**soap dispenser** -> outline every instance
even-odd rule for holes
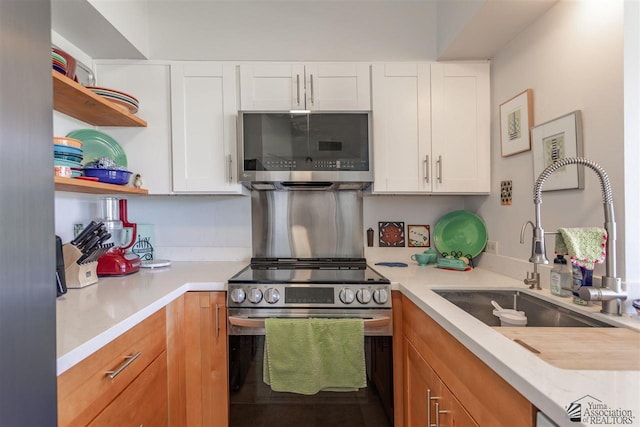
[[[550,290],[552,294],[563,297],[568,297],[572,295],[572,287],[573,275],[566,260],[562,254],[558,254],[554,260],[554,266],[551,271],[550,280]]]

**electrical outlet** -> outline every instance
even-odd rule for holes
[[[74,224],[73,228],[73,232],[74,238],[78,236],[82,231],[84,227],[83,228],[83,224]]]
[[[496,241],[487,241],[487,243],[484,250],[487,253],[496,254],[497,256],[498,250],[498,242]]]

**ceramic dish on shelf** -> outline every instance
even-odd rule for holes
[[[126,154],[117,141],[107,134],[93,129],[81,129],[68,133],[67,137],[77,139],[83,142],[83,165],[96,160],[100,158],[105,157],[112,159],[118,167],[127,168],[128,164]]]
[[[89,177],[93,177],[98,178],[98,181],[106,183],[114,184],[119,185],[124,185],[128,184],[132,172],[124,170],[113,169],[91,168],[83,168],[84,176]]]
[[[477,215],[465,210],[450,212],[439,219],[434,229],[433,236],[435,247],[441,253],[460,253],[465,256],[469,255],[474,258],[481,253],[487,243],[488,237],[486,225],[482,219]]]
[[[82,141],[76,139],[63,137],[53,137],[53,141],[54,145],[68,146],[76,148],[81,149],[83,144]]]
[[[54,153],[67,154],[78,155],[82,156],[83,155],[83,151],[82,149],[70,146],[60,145],[54,144]]]
[[[95,86],[87,86],[87,89],[113,103],[126,108],[131,114],[135,114],[139,108],[139,101],[134,97],[130,95],[123,92],[108,88],[99,87]]]

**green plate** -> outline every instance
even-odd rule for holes
[[[81,129],[70,132],[65,136],[76,139],[83,142],[83,166],[92,161],[102,157],[112,158],[118,166],[126,168],[128,166],[126,154],[117,141],[110,136],[102,132],[92,129]]]
[[[440,253],[444,252],[450,254],[460,251],[463,257],[468,254],[474,258],[481,253],[487,242],[488,236],[486,226],[483,220],[477,215],[468,211],[461,210],[448,213],[440,218],[436,224],[433,235],[435,247]]]

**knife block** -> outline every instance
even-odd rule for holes
[[[63,255],[65,267],[65,275],[67,283],[67,288],[82,288],[98,282],[97,267],[98,262],[94,261],[77,265],[77,260],[82,256],[82,252],[75,246],[69,243],[63,245]]]

